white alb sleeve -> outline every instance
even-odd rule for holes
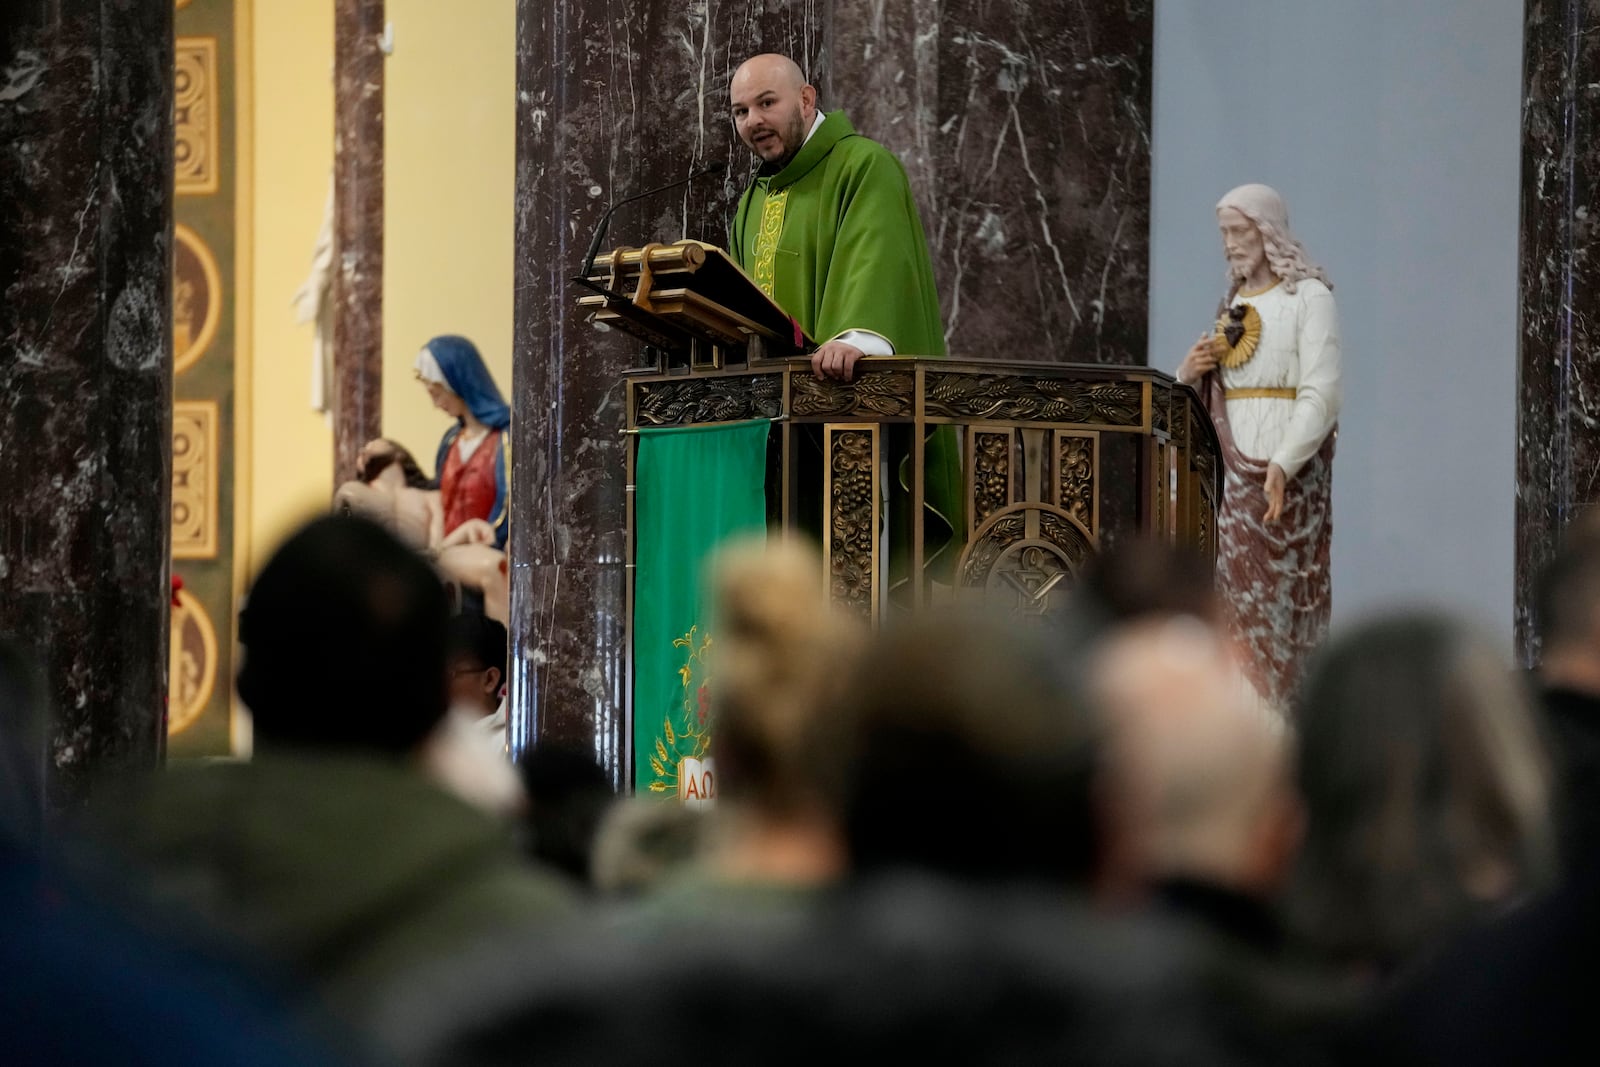
[[[885,337],[872,331],[860,329],[850,329],[831,339],[853,345],[869,356],[885,356],[894,354],[894,348],[891,342]]]

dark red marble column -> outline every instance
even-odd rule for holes
[[[1539,641],[1531,601],[1536,578],[1553,553],[1564,527],[1576,514],[1600,501],[1600,348],[1600,218],[1593,206],[1600,187],[1600,44],[1600,4],[1592,0],[1526,0],[1525,13],[1518,426],[1515,639],[1518,656],[1526,666],[1538,661]]]
[[[333,341],[336,381],[334,403],[334,483],[353,477],[357,453],[365,442],[381,434],[382,380],[382,308],[384,129],[384,55],[380,45],[385,25],[385,0],[335,0],[335,266],[333,286]]]
[[[0,631],[31,649],[42,665],[53,706],[47,757],[49,797],[58,808],[82,801],[96,775],[117,775],[157,765],[163,750],[168,631],[168,538],[171,473],[171,253],[173,174],[173,6],[171,1],[21,0],[0,7],[0,502]]]

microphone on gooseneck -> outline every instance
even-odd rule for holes
[[[581,276],[585,280],[593,273],[594,263],[611,218],[615,211],[622,206],[690,183],[705,177],[722,174],[728,169],[725,161],[716,161],[684,178],[627,197],[612,204],[603,215],[596,229],[585,259]]]

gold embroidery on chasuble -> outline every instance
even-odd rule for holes
[[[760,288],[769,298],[773,297],[775,288],[775,258],[778,242],[782,229],[788,189],[774,193],[770,193],[763,206],[760,225],[756,239],[754,263],[754,279]]]

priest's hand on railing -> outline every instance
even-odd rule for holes
[[[831,378],[847,382],[852,380],[855,363],[865,354],[860,348],[842,341],[835,340],[825,343],[811,355],[811,365],[816,378]]]
[[[1277,463],[1270,463],[1264,482],[1264,489],[1268,502],[1268,507],[1263,516],[1263,522],[1274,523],[1281,518],[1284,506],[1286,477],[1284,470]]]

